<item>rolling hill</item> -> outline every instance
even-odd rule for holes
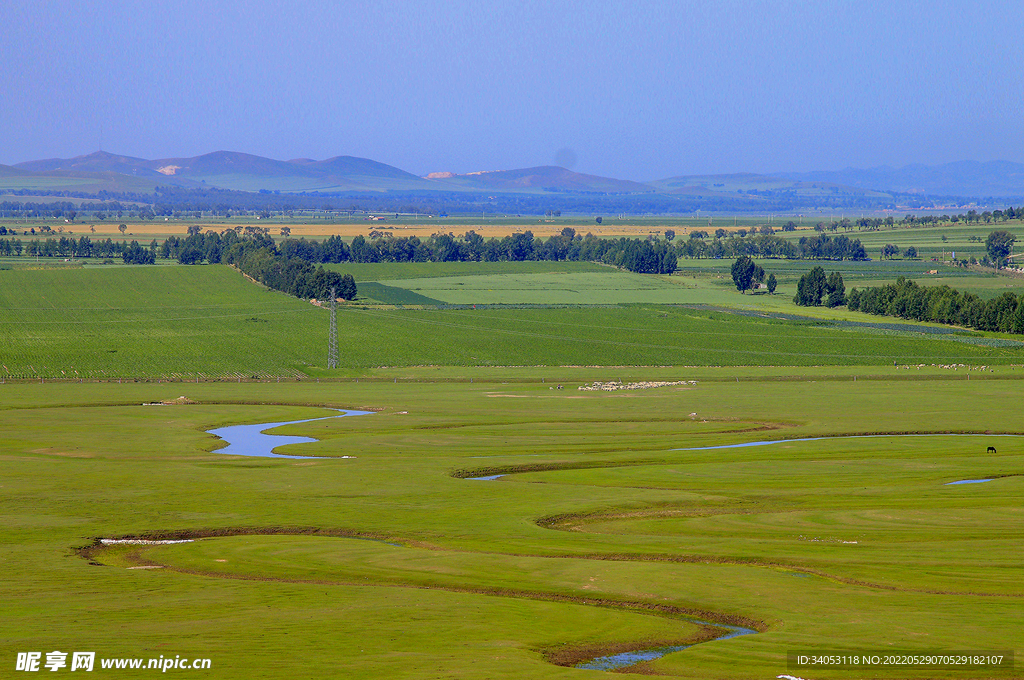
[[[157,187],[251,192],[337,194],[406,194],[450,201],[456,210],[484,202],[494,209],[518,212],[561,200],[563,209],[577,211],[691,212],[697,210],[799,210],[818,207],[855,207],[863,209],[926,208],[942,205],[1002,199],[1011,203],[1024,197],[1024,164],[1005,162],[961,162],[935,166],[913,165],[898,169],[886,168],[796,173],[755,174],[679,175],[646,183],[574,172],[563,167],[547,166],[467,173],[437,172],[421,177],[378,161],[350,156],[336,156],[322,160],[303,158],[280,160],[245,153],[222,150],[194,157],[145,159],[101,151],[68,159],[44,159],[0,167],[0,190],[92,193],[154,193]],[[503,195],[512,201],[502,209],[493,202]]]
[[[54,178],[95,177],[94,173],[112,172],[127,176],[152,178],[160,183],[183,186],[203,186],[244,191],[312,191],[333,192],[357,190],[434,190],[434,185],[423,179],[394,167],[368,159],[340,156],[322,161],[307,159],[282,161],[239,152],[219,151],[190,158],[171,158],[148,160],[100,151],[69,159],[50,159],[20,163],[13,167],[17,170],[43,174]]]
[[[890,195],[886,192],[873,190],[862,187],[824,181],[802,181],[779,176],[774,176],[751,173],[738,173],[734,174],[679,176],[648,182],[651,186],[664,193],[683,196],[704,197],[768,196],[788,193],[797,196],[811,198],[819,196],[832,196],[836,195],[886,197]]]
[[[859,188],[880,189],[916,194],[983,197],[1024,197],[1024,164],[1005,161],[980,162],[974,161],[960,161],[933,166],[914,164],[899,168],[883,166],[869,169],[848,168],[843,170],[796,173],[779,173],[778,176],[805,182],[831,182]]]
[[[655,189],[647,184],[578,173],[556,166],[540,166],[526,169],[478,172],[459,175],[452,173],[434,173],[428,177],[435,181],[467,188],[489,191],[532,192],[539,191],[622,193],[651,193]]]

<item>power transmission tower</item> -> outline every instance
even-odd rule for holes
[[[330,314],[329,341],[328,354],[328,362],[327,367],[330,369],[337,368],[338,358],[337,342],[336,319],[336,301],[337,297],[336,290],[333,286],[331,289]]]

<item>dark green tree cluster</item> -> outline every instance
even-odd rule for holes
[[[121,257],[130,247],[127,241],[114,241],[110,239],[92,241],[88,236],[83,236],[78,239],[62,236],[58,238],[34,239],[24,245],[23,251],[26,256],[78,258],[106,258]],[[21,241],[17,239],[12,245],[18,255],[22,253]]]
[[[1010,254],[1016,238],[1007,231],[1000,230],[991,232],[986,239],[985,245],[990,257],[995,266],[1001,268],[1005,265]]]
[[[288,258],[281,255],[274,249],[258,238],[247,237],[234,244],[224,253],[222,262],[235,265],[239,270],[267,287],[304,299],[329,299],[332,286],[339,297],[347,300],[354,299],[357,294],[357,288],[352,275],[330,271],[299,258]]]
[[[933,322],[961,326],[980,330],[1024,334],[1024,297],[1018,298],[1013,292],[1006,292],[995,298],[984,301],[974,294],[961,292],[946,286],[927,287],[901,276],[895,283],[861,289],[854,288],[849,295],[848,309],[879,315],[893,316],[910,320]]]
[[[867,260],[867,254],[859,239],[851,239],[843,234],[835,237],[824,234],[802,238],[796,243],[770,233],[753,234],[741,237],[740,232],[727,232],[723,229],[717,229],[713,240],[706,237],[689,239],[677,245],[677,255],[693,259],[716,258],[732,258],[744,256],[766,258],[838,260]]]
[[[748,256],[741,256],[732,264],[731,271],[732,278],[737,289],[742,293],[753,288],[764,280],[765,273],[763,269],[758,265]]]
[[[840,273],[834,270],[827,278],[824,269],[820,267],[814,267],[798,281],[797,292],[794,298],[794,303],[803,306],[820,306],[824,303],[827,307],[837,307],[846,304],[845,284]]]
[[[133,240],[126,249],[122,252],[122,259],[125,264],[155,264],[155,258],[154,248],[144,248],[138,242]]]
[[[546,239],[536,237],[529,230],[504,237],[485,239],[472,230],[458,237],[450,233],[437,233],[423,240],[416,237],[395,237],[386,233],[369,240],[361,235],[352,240],[349,255],[352,262],[486,261],[490,262],[540,260],[563,261],[593,261],[602,262],[640,273],[670,274],[677,269],[677,253],[666,241],[647,239],[599,239],[591,234],[581,237],[571,228],[566,228]]]
[[[8,257],[13,256],[20,256],[24,248],[22,241],[19,239],[0,239],[0,256],[4,256]]]

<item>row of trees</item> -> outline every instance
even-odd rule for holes
[[[151,264],[155,262],[157,246],[155,240],[147,247],[143,247],[136,241],[116,241],[109,239],[93,241],[86,236],[78,239],[63,237],[57,239],[51,238],[43,240],[34,239],[25,244],[19,239],[0,239],[0,256],[56,257],[77,258],[109,258],[121,257],[126,264]]]
[[[324,269],[322,265],[317,265],[297,257],[290,258],[280,254],[273,246],[273,241],[266,236],[243,238],[232,244],[223,253],[222,262],[236,266],[242,272],[264,285],[300,298],[325,300],[330,298],[332,287],[338,297],[348,300],[354,299],[358,291],[353,277],[349,274],[344,274]]]
[[[796,243],[773,234],[760,234],[740,237],[735,232],[727,236],[717,236],[713,239],[707,238],[691,238],[676,245],[676,255],[693,259],[706,259],[729,258],[746,256],[751,257],[793,259],[863,260],[869,258],[859,239],[851,239],[844,235],[832,237],[826,234],[801,237]]]
[[[471,230],[459,237],[449,233],[437,233],[425,239],[414,236],[397,238],[385,231],[369,239],[361,235],[355,237],[350,246],[335,236],[321,243],[299,239],[285,239],[278,247],[281,253],[315,262],[403,262],[448,261],[521,261],[534,260],[603,262],[635,272],[669,274],[677,270],[677,249],[665,241],[632,239],[600,239],[590,234],[581,237],[573,228],[567,228],[547,239],[536,237],[529,230],[504,237],[487,239]]]
[[[121,257],[130,246],[127,241],[115,241],[109,238],[94,240],[84,236],[78,239],[63,236],[59,238],[33,239],[25,245],[24,250],[25,256],[80,258],[106,258]],[[21,240],[14,240],[15,247],[20,246]],[[155,248],[155,243],[150,245]]]
[[[0,239],[0,256],[10,257],[11,256],[19,256],[22,254],[24,247],[20,239]]]
[[[9,218],[63,218],[73,222],[79,215],[84,216],[87,210],[91,218],[102,221],[108,218],[121,218],[126,214],[133,212],[137,215],[140,207],[130,204],[124,204],[119,201],[84,203],[77,203],[70,201],[56,201],[45,203],[34,201],[19,201],[5,200],[0,202],[0,217]],[[0,227],[0,236],[7,232],[6,227]]]
[[[337,235],[320,242],[286,238],[277,247],[282,255],[316,263],[369,262],[571,260],[598,261],[643,273],[672,273],[677,267],[678,257],[699,258],[748,257],[830,260],[866,260],[867,254],[859,239],[822,234],[800,238],[797,243],[766,234],[744,238],[717,238],[708,242],[698,238],[674,244],[667,241],[628,239],[599,239],[591,234],[581,237],[571,227],[547,239],[535,238],[530,231],[487,240],[472,230],[457,238],[450,233],[437,233],[423,241],[416,236],[395,238],[390,232],[371,232],[371,240],[359,235],[348,245]],[[219,262],[219,252],[239,238],[238,229],[220,232],[192,233],[188,238],[168,237],[159,249],[161,257],[192,263],[198,261]],[[989,234],[986,245],[995,262],[1005,262],[1015,238],[1005,230]],[[897,246],[887,245],[880,250],[883,259],[901,255]],[[911,246],[901,253],[906,258],[917,258],[917,249]],[[63,236],[59,252],[66,252]],[[79,239],[86,245],[88,238]],[[254,233],[267,233],[257,229]]]
[[[855,288],[849,294],[848,309],[879,315],[893,316],[910,320],[925,321],[961,326],[980,330],[1024,334],[1024,297],[1018,298],[1013,292],[1006,292],[995,298],[984,301],[974,294],[961,292],[946,286],[923,286],[901,276],[896,282],[879,287],[870,287],[859,290]]]

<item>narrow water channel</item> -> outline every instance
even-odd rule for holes
[[[636,664],[657,659],[669,654],[687,649],[696,645],[679,645],[640,650],[600,657],[578,663],[574,667],[580,669],[610,671],[623,669]],[[719,627],[729,631],[722,635],[709,641],[696,644],[705,644],[746,635],[757,634],[755,630],[749,628],[711,623],[699,620],[690,620],[694,623]]]
[[[333,409],[341,412],[337,415],[291,421],[229,426],[208,430],[207,433],[212,434],[226,441],[229,445],[214,452],[221,454],[292,459],[323,458],[316,456],[303,456],[276,454],[273,450],[277,447],[290,444],[309,443],[319,441],[313,438],[298,436],[269,434],[264,431],[280,426],[350,416],[372,414],[366,411]]]

